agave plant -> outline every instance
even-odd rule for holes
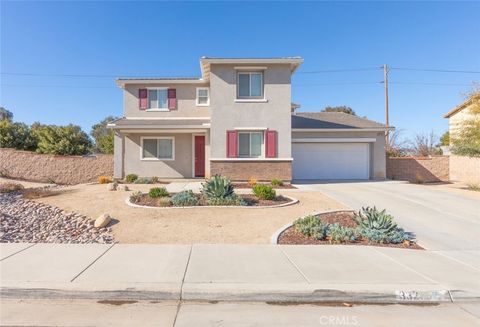
[[[219,175],[215,175],[209,180],[202,184],[202,194],[208,199],[223,199],[230,198],[234,196],[234,189],[231,181],[227,178]]]
[[[364,207],[357,213],[355,213],[353,218],[357,223],[360,229],[378,230],[385,234],[389,234],[397,229],[397,224],[393,221],[393,217],[391,215],[387,214],[385,209],[380,211],[375,207],[372,208],[368,207]]]

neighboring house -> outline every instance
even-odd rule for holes
[[[201,57],[200,61],[202,77],[198,78],[120,78],[116,82],[124,91],[124,116],[108,125],[115,130],[115,163],[114,176],[119,179],[132,172],[144,177],[180,178],[207,177],[217,174],[227,176],[234,180],[246,180],[250,178],[265,180],[276,178],[288,181],[295,179],[384,179],[386,170],[385,155],[385,125],[342,113],[294,113],[298,105],[291,105],[291,77],[303,61],[300,57],[261,59],[234,59]]]
[[[462,128],[462,124],[467,120],[474,118],[474,115],[470,111],[471,106],[474,98],[469,98],[461,104],[456,107],[443,116],[449,119],[449,128],[450,140],[454,139],[459,136],[460,129]]]

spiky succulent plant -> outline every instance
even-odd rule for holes
[[[397,224],[393,221],[393,217],[385,212],[387,210],[379,210],[375,207],[362,207],[362,209],[355,213],[353,218],[361,229],[377,230],[387,234],[391,233],[397,229]]]
[[[219,175],[215,175],[206,182],[202,184],[202,194],[208,199],[223,199],[230,198],[234,196],[234,189],[231,181],[227,178]]]

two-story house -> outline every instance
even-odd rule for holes
[[[202,58],[200,60],[201,78],[119,78],[116,84],[124,90],[124,116],[108,125],[115,131],[114,152],[115,163],[114,176],[119,179],[132,172],[145,177],[180,178],[208,177],[217,174],[227,176],[234,180],[245,180],[252,178],[260,180],[281,179],[287,181],[294,179],[385,179],[385,126],[369,120],[341,113],[294,113],[297,106],[291,103],[291,77],[304,60],[298,57],[253,59],[249,58]]]

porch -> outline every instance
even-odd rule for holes
[[[201,178],[208,177],[210,170],[209,163],[210,145],[209,120],[200,118],[186,119],[167,119],[145,120],[123,118],[108,124],[114,131],[114,178],[124,178],[127,174],[134,173],[141,177],[178,178]]]

